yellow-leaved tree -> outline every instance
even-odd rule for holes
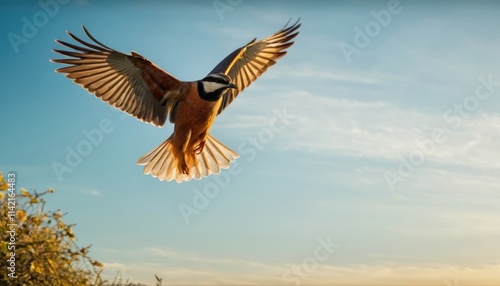
[[[142,284],[122,283],[120,279],[109,282],[102,279],[101,274],[104,265],[88,256],[90,246],[82,247],[77,246],[72,228],[75,224],[68,224],[63,221],[64,215],[60,210],[52,211],[45,210],[46,196],[54,192],[53,188],[40,193],[34,191],[30,192],[25,189],[15,186],[15,174],[10,172],[5,179],[0,171],[0,251],[1,255],[0,266],[0,285],[27,286],[66,286],[93,285],[98,286],[107,285],[116,286],[123,285],[130,286]],[[157,277],[157,285],[161,285],[161,279]],[[20,192],[14,192],[19,188]]]
[[[78,247],[75,242],[75,238],[72,228],[73,224],[66,224],[63,220],[64,214],[59,211],[45,211],[45,196],[55,191],[50,189],[40,193],[34,192],[29,192],[23,188],[15,186],[15,174],[9,173],[8,178],[4,178],[0,171],[0,197],[1,203],[0,216],[1,250],[2,258],[0,262],[1,269],[0,284],[5,285],[95,285],[102,284],[99,273],[101,272],[102,264],[88,256],[89,247]],[[19,193],[14,192],[19,189]]]

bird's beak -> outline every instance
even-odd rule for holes
[[[235,84],[231,83],[230,82],[227,86],[227,88],[231,88],[236,89],[238,88]]]

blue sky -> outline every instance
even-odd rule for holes
[[[133,281],[152,283],[156,272],[167,284],[362,285],[498,285],[500,281],[500,230],[497,223],[500,219],[500,96],[499,47],[500,3],[491,1],[316,1],[219,1],[217,9],[213,1],[144,1],[44,0],[40,3],[58,3],[45,10],[34,1],[5,1],[1,10],[2,112],[1,171],[16,171],[19,185],[31,190],[56,189],[47,205],[67,211],[66,222],[77,223],[75,230],[80,246],[92,244],[91,256],[104,263],[110,278],[118,271]],[[229,53],[255,37],[262,38],[280,29],[288,20],[300,17],[303,25],[288,54],[239,96],[215,122],[211,134],[241,155],[232,168],[217,176],[182,184],[162,182],[143,174],[135,160],[165,140],[174,129],[169,124],[160,130],[114,110],[53,70],[59,66],[48,60],[57,57],[50,49],[59,48],[54,39],[69,40],[66,30],[83,37],[82,24],[101,42],[122,52],[136,51],[181,80],[199,80]],[[102,139],[92,143],[84,134],[102,132]],[[80,149],[82,160],[67,161],[68,154]],[[67,165],[67,172],[57,174],[53,164]],[[30,31],[27,21],[37,28]]]

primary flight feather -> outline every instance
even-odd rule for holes
[[[53,50],[67,58],[51,60],[68,66],[56,69],[97,97],[111,105],[143,121],[159,127],[164,125],[168,116],[170,122],[174,124],[174,131],[168,139],[138,160],[138,165],[144,165],[144,172],[162,180],[182,182],[200,178],[219,173],[221,169],[227,168],[239,155],[225,146],[209,134],[213,121],[237,96],[280,58],[286,54],[286,49],[291,46],[301,24],[298,21],[292,25],[288,25],[272,35],[259,41],[254,40],[232,52],[224,59],[203,79],[189,82],[179,80],[139,54],[133,51],[128,55],[115,50],[98,41],[83,27],[84,32],[93,43],[85,41],[67,31],[68,35],[81,45],[76,45],[59,40],[55,42],[73,50]]]

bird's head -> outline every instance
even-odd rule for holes
[[[217,101],[222,95],[225,90],[229,88],[237,88],[237,86],[231,82],[230,77],[225,74],[221,73],[216,73],[214,74],[210,74],[204,78],[200,81],[198,81],[198,92],[201,98],[208,101]]]

